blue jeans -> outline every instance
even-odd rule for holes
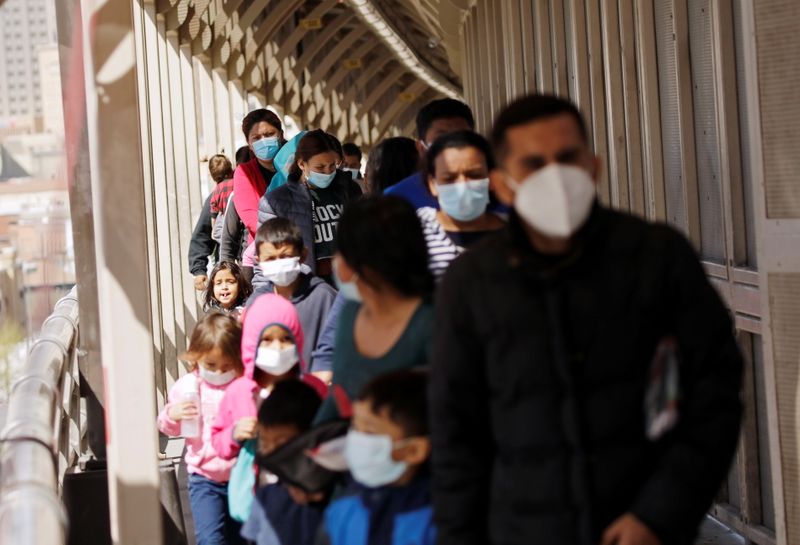
[[[189,474],[189,497],[194,523],[197,545],[242,545],[246,542],[240,537],[241,524],[231,518],[228,511],[227,495],[227,483],[219,483],[208,479],[198,474]]]

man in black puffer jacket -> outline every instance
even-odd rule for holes
[[[600,162],[588,148],[585,126],[578,110],[570,103],[554,97],[530,96],[511,104],[497,119],[492,140],[502,169],[491,175],[497,197],[514,207],[509,227],[501,234],[483,242],[452,264],[439,289],[432,387],[433,497],[440,545],[492,544],[497,545],[690,545],[726,473],[737,444],[741,409],[739,396],[742,362],[727,312],[686,239],[668,226],[654,225],[597,204],[593,187]]]

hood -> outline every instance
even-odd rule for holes
[[[259,296],[246,308],[243,319],[243,327],[241,347],[245,376],[252,378],[253,374],[255,357],[262,333],[268,326],[277,324],[286,328],[294,338],[300,358],[301,368],[306,364],[302,360],[304,336],[298,315],[294,306],[291,302],[278,295],[271,293],[267,293]]]

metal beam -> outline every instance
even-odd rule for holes
[[[311,73],[312,69],[310,65],[313,59],[324,47],[328,46],[339,31],[349,22],[354,18],[350,12],[344,12],[325,25],[324,29],[316,36],[310,44],[304,43],[303,52],[297,61],[294,71],[308,69]]]
[[[373,56],[374,61],[370,59],[364,64],[365,68],[360,76],[348,90],[345,94],[342,101],[345,105],[354,102],[357,92],[364,90],[373,77],[379,73],[382,69],[395,60],[389,53],[382,49],[381,51],[385,56],[376,58]]]
[[[253,33],[252,41],[248,41],[245,46],[245,55],[249,58],[254,58],[256,54],[260,51],[266,41],[283,25],[292,17],[302,2],[302,0],[282,0],[273,13],[274,15],[264,20],[260,26]],[[311,18],[320,17],[336,4],[336,0],[327,0],[315,8],[309,16]],[[302,28],[297,27],[292,34],[293,37]],[[283,58],[288,53],[278,54],[279,58]]]
[[[340,65],[333,73],[325,77],[322,82],[327,92],[331,93],[335,91],[347,75],[355,72]],[[337,60],[342,63],[348,59],[357,59],[362,60],[362,67],[366,65],[363,60],[369,53],[375,49],[375,43],[368,37],[359,48],[352,52],[345,58],[341,57]]]
[[[408,86],[401,92],[399,92],[395,100],[389,108],[381,114],[381,120],[378,129],[378,135],[376,140],[380,141],[395,119],[404,111],[412,106],[415,100],[428,86],[424,81],[417,79]]]
[[[282,60],[293,54],[297,45],[304,36],[309,32],[300,26],[297,26],[285,40],[280,44],[280,48],[276,56],[278,59]],[[338,0],[325,0],[307,15],[308,19],[322,18],[325,14],[337,5]],[[260,48],[261,45],[256,38],[256,43]]]
[[[111,432],[107,438],[109,505],[112,538],[115,544],[138,545],[162,543],[162,535],[155,423],[155,406],[150,306],[147,239],[137,76],[137,43],[140,39],[133,17],[143,20],[140,1],[117,0],[82,0],[83,35],[92,41],[84,46],[87,124],[91,164],[92,193],[98,281],[98,294],[103,364],[106,380],[106,419]],[[127,136],[132,145],[118,146],[120,126],[131,128]]]
[[[352,30],[334,46],[321,62],[313,69],[309,83],[312,87],[325,80],[330,70],[337,62],[341,62],[341,59],[345,58],[345,52],[359,40],[363,36],[367,33],[367,29],[360,25]],[[374,43],[367,41],[362,48],[368,46],[374,47]]]
[[[398,65],[382,78],[382,80],[377,86],[370,90],[366,98],[359,108],[357,117],[361,117],[371,110],[380,98],[394,86],[407,71],[405,66]]]

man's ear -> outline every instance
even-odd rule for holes
[[[301,257],[300,261],[301,263],[305,263],[307,259],[308,255],[308,249],[304,247],[300,257]]]
[[[402,447],[396,450],[393,457],[395,460],[405,462],[410,465],[419,465],[423,463],[429,458],[431,449],[430,439],[427,437],[415,437],[409,439]]]
[[[419,139],[415,140],[415,145],[418,152],[419,157],[422,158],[426,156],[427,150],[424,145],[423,141]]]
[[[489,173],[490,186],[490,190],[501,203],[507,206],[512,206],[514,201],[515,191],[510,186],[505,172],[499,168],[495,168]]]
[[[348,282],[352,281],[356,273],[339,254],[334,258],[337,259],[337,267],[336,271],[339,278],[342,282]]]
[[[432,196],[437,197],[438,197],[438,192],[437,185],[435,181],[432,177],[428,176],[427,180],[429,192],[430,192]]]

